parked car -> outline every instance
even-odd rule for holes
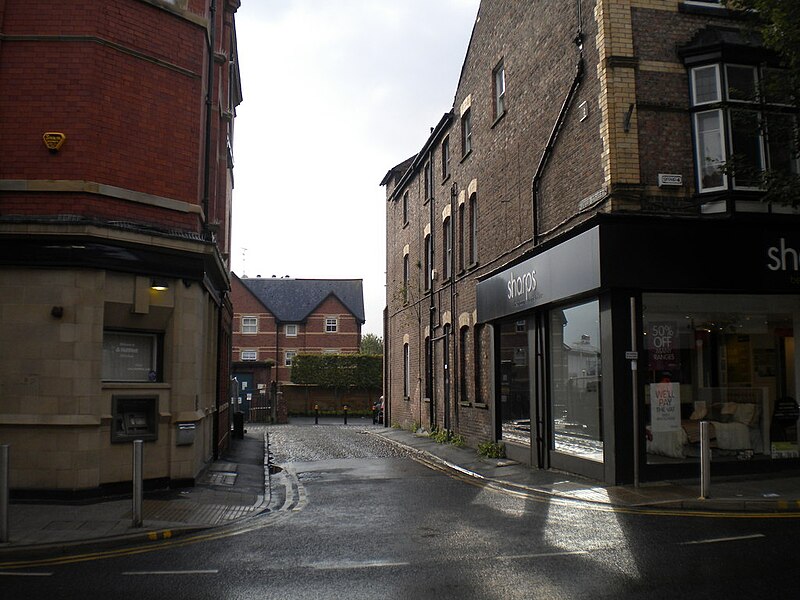
[[[382,395],[379,399],[374,402],[372,406],[373,418],[373,424],[383,424],[384,420],[384,400]]]

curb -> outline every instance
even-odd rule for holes
[[[426,466],[440,470],[446,470],[474,480],[483,482],[496,490],[514,493],[525,493],[544,498],[556,498],[562,501],[592,505],[620,511],[635,512],[644,514],[659,511],[676,511],[687,516],[719,515],[733,517],[778,516],[800,518],[800,500],[782,500],[750,498],[697,498],[673,500],[654,500],[627,504],[616,502],[610,502],[589,498],[581,498],[551,490],[534,487],[524,484],[495,479],[453,463],[426,450],[412,446],[377,432],[368,433],[418,455]]]

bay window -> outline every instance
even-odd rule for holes
[[[798,174],[798,161],[794,146],[796,122],[796,115],[780,85],[775,84],[780,78],[777,70],[752,66],[722,63],[700,66],[691,69],[691,94],[698,189],[700,193],[728,190],[757,190],[761,188],[763,173],[769,170]]]

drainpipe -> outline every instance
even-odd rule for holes
[[[215,60],[214,56],[216,40],[215,30],[216,26],[216,0],[211,0],[209,10],[209,30],[208,39],[209,51],[207,71],[206,108],[204,162],[204,176],[202,206],[205,221],[203,225],[204,238],[209,232],[209,213],[211,178],[210,168],[211,164],[211,136],[212,130],[213,94]]]
[[[435,264],[434,253],[435,212],[434,207],[434,198],[429,199],[430,224],[429,261],[425,266],[428,270],[426,277],[430,284],[429,292],[430,296],[429,319],[429,351],[431,375],[430,376],[431,385],[430,396],[430,413],[429,420],[431,429],[436,426],[437,419],[436,410],[436,368],[434,334],[436,306],[434,296],[434,281],[432,275],[433,265]]]
[[[560,109],[559,113],[539,162],[531,184],[532,190],[532,236],[534,247],[539,244],[539,221],[538,216],[539,208],[538,203],[540,182],[549,159],[553,151],[565,119],[578,88],[582,81],[584,73],[583,44],[583,36],[580,24],[580,0],[578,0],[578,10],[579,26],[574,42],[578,48],[579,56],[576,65],[576,72],[569,90]]]
[[[456,272],[456,262],[455,231],[457,210],[456,206],[458,190],[458,185],[454,182],[451,187],[450,205],[451,209],[450,221],[451,225],[450,230],[450,287],[451,331],[453,360],[450,369],[451,390],[453,394],[452,403],[453,414],[456,429],[459,423],[459,403],[460,367],[456,369],[455,378],[453,372],[453,366],[459,366],[459,351],[458,342],[460,338],[460,329],[455,326],[457,322],[456,307],[456,290],[455,286]]]

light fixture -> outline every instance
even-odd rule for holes
[[[168,282],[166,280],[159,278],[153,278],[151,281],[151,286],[150,286],[152,290],[161,291],[168,290],[169,288]]]

